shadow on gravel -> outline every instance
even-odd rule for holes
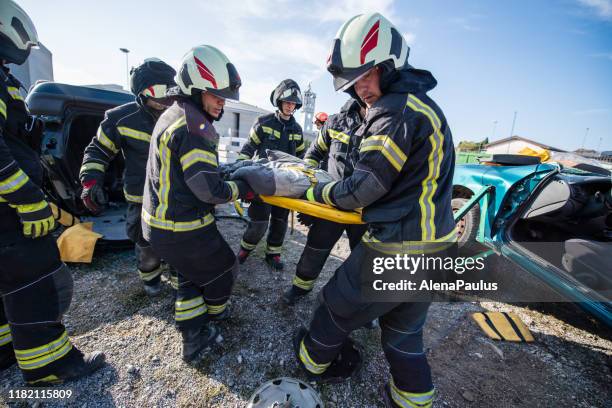
[[[562,321],[574,327],[596,335],[605,339],[612,340],[612,329],[596,319],[580,308],[578,304],[568,302],[562,303],[533,303],[527,304],[511,303],[514,305],[527,308],[547,315],[553,316]]]
[[[29,400],[29,404],[24,402],[20,403],[8,402],[6,398],[9,389],[20,388],[24,387],[21,377],[16,367],[0,372],[0,406],[21,407],[34,406],[55,407],[76,406],[115,407],[116,405],[110,390],[112,386],[119,382],[119,376],[117,371],[111,364],[107,364],[106,366],[88,377],[56,386],[52,388],[66,390],[72,390],[72,397],[68,400],[48,400],[41,404]]]
[[[612,396],[609,387],[612,361],[609,350],[599,350],[555,336],[534,332],[535,343],[494,342],[485,337],[470,319],[464,319],[459,327],[429,352],[429,358],[440,401],[452,402],[454,407],[496,407],[505,406],[522,407],[545,406],[605,406]]]

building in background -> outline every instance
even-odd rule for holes
[[[52,54],[41,42],[37,48],[32,48],[30,56],[23,65],[8,64],[12,74],[21,82],[25,89],[26,90],[21,90],[23,97],[38,80],[53,81],[53,71]]]
[[[220,136],[219,147],[219,162],[224,163],[236,161],[240,150],[248,138],[250,129],[258,116],[269,114],[270,111],[242,102],[235,102],[227,101],[222,119],[214,124]],[[38,48],[33,48],[29,57],[24,64],[20,65],[9,64],[9,68],[26,89],[21,90],[22,96],[26,96],[31,87],[41,80],[48,81],[54,81],[52,54],[42,43]],[[112,84],[87,85],[86,87],[110,90],[118,92],[127,92],[120,85]],[[312,114],[306,120],[312,129]],[[312,113],[314,111],[314,94],[312,94]]]
[[[257,117],[271,113],[271,112],[253,105],[242,102],[235,102],[227,100],[225,105],[223,115],[220,121],[216,122],[214,125],[220,137],[218,148],[219,154],[219,163],[232,163],[236,160],[241,149],[248,139],[250,130]]]
[[[526,147],[536,151],[544,149],[557,152],[566,152],[564,150],[544,144],[539,142],[515,135],[510,137],[498,140],[485,145],[485,150],[487,154],[517,154]]]
[[[313,126],[313,122],[315,110],[316,95],[311,89],[310,83],[303,95],[303,106],[302,108],[304,117],[303,126],[302,124],[304,138],[305,140],[312,141],[316,138],[316,131]]]

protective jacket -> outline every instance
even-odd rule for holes
[[[23,99],[19,92],[21,85],[18,80],[9,73],[8,69],[1,67],[0,72],[0,231],[8,231],[19,227],[19,219],[14,209],[8,205],[36,204],[47,207],[44,195],[40,187],[43,180],[43,172],[38,153],[41,133],[32,128],[33,121],[28,112]]]
[[[219,173],[217,147],[219,137],[210,120],[193,101],[186,99],[180,99],[164,112],[158,121],[153,132],[147,165],[142,216],[143,235],[149,242],[152,235],[156,234],[161,237],[174,233],[187,233],[207,226],[214,222],[214,217],[211,212],[215,205],[236,200],[240,193],[237,182],[223,180]]]
[[[353,166],[358,154],[356,151],[362,137],[356,133],[362,122],[362,119],[359,113],[361,107],[357,101],[351,99],[345,103],[340,112],[329,117],[321,129],[316,139],[311,145],[305,155],[304,160],[315,167],[319,166],[325,159],[329,157],[327,168],[328,173],[337,181],[350,176],[353,172]]]
[[[305,151],[302,129],[293,116],[288,120],[283,120],[277,111],[276,113],[260,116],[255,122],[250,132],[248,141],[243,147],[240,154],[239,159],[249,159],[256,155],[261,158],[267,157],[265,153],[266,149],[277,150],[302,158]]]
[[[103,180],[104,174],[110,163],[120,151],[125,159],[124,174],[124,194],[127,201],[134,203],[142,203],[146,164],[148,156],[152,130],[155,126],[156,118],[148,108],[136,102],[131,102],[107,111],[103,120],[100,124],[97,133],[85,150],[82,166],[80,170],[80,179],[84,181],[92,179]]]
[[[39,158],[40,142],[43,127],[29,115],[22,97],[19,92],[21,85],[3,65],[0,69],[0,258],[3,262],[0,266],[0,296],[0,360],[6,361],[7,354],[14,356],[26,382],[32,384],[52,378],[83,357],[80,351],[72,345],[61,319],[70,304],[73,284],[70,272],[60,259],[57,245],[52,235],[46,235],[33,239],[25,238],[19,217],[14,207],[29,208],[26,216],[34,218],[44,212],[49,212],[49,206],[40,187],[43,181],[43,171]]]
[[[351,176],[343,180],[325,184],[318,184],[308,192],[308,199],[325,203],[344,209],[363,208],[362,219],[371,225],[365,240],[388,242],[452,242],[456,241],[455,228],[451,207],[452,183],[455,157],[451,133],[441,109],[425,94],[438,84],[430,72],[411,68],[400,72],[395,79],[386,89],[382,97],[368,109],[364,122],[356,134],[362,138],[359,148],[359,159]]]

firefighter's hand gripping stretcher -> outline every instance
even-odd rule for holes
[[[266,203],[316,217],[343,224],[363,224],[360,210],[354,211],[345,211],[323,204],[301,199],[309,188],[316,183],[333,181],[332,177],[324,170],[314,168],[301,159],[279,151],[267,151],[268,158],[256,160],[244,160],[225,166],[222,170],[224,177],[230,180],[241,180],[248,183],[261,200]]]

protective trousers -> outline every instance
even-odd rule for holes
[[[29,239],[24,237],[20,230],[0,234],[0,292],[2,299],[0,306],[0,353],[14,353],[26,383],[33,384],[41,380],[52,380],[73,363],[79,363],[82,359],[82,353],[71,344],[64,326],[61,321],[71,302],[73,287],[72,277],[66,265],[61,262],[57,246],[53,237],[48,235],[37,239]]]
[[[341,224],[326,220],[321,219],[317,219],[310,228],[308,232],[306,244],[296,268],[296,273],[293,280],[293,285],[297,288],[307,291],[311,290],[335,244],[346,230],[351,250],[355,248],[360,241],[367,228],[367,225],[357,225]]]
[[[201,327],[209,318],[224,312],[227,305],[238,269],[234,253],[217,229],[215,223],[196,231],[196,235],[190,235],[189,239],[168,243],[153,242],[153,246],[156,252],[178,272],[178,288],[175,306],[175,321],[180,330],[187,330],[193,328]]]
[[[307,369],[315,374],[321,374],[337,356],[343,343],[351,332],[378,317],[381,329],[381,341],[384,352],[390,366],[392,378],[391,386],[392,394],[419,393],[429,393],[433,388],[430,369],[423,347],[422,331],[430,302],[395,303],[369,302],[361,297],[362,265],[366,259],[364,244],[359,243],[347,259],[321,291],[320,295],[320,303],[313,314],[308,335],[303,339],[300,349],[300,359]]]
[[[129,238],[135,245],[135,253],[139,275],[145,285],[155,285],[160,281],[162,272],[161,261],[160,257],[156,255],[152,247],[143,237],[141,223],[141,215],[142,205],[136,203],[128,202],[128,206],[126,216],[126,232]]]
[[[250,221],[241,241],[241,247],[248,251],[252,251],[257,245],[264,235],[269,222],[270,226],[267,238],[266,255],[280,255],[287,228],[287,219],[289,214],[289,210],[271,205],[261,202],[252,202],[248,209],[248,213]]]

